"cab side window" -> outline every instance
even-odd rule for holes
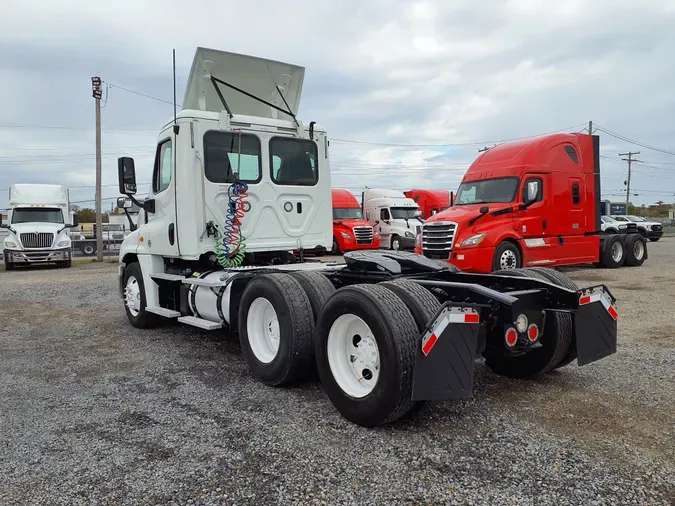
[[[272,179],[277,185],[312,186],[317,185],[319,177],[317,165],[317,146],[314,141],[292,138],[276,137],[271,139],[269,144]]]
[[[173,162],[172,149],[172,143],[171,139],[167,139],[158,145],[153,174],[153,193],[160,193],[169,187],[171,182]]]
[[[385,208],[380,210],[380,220],[390,220],[390,214],[388,209]]]

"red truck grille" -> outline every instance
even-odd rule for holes
[[[51,248],[54,238],[54,234],[50,233],[20,233],[20,239],[22,244],[24,248]]]
[[[453,222],[434,222],[422,225],[422,247],[423,253],[427,258],[446,259],[449,257],[457,228],[457,224]]]
[[[353,230],[357,245],[358,244],[372,244],[373,238],[373,228],[366,226],[358,226],[353,228]]]

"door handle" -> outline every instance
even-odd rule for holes
[[[542,225],[543,229],[545,230],[547,227],[547,220],[543,220]]]
[[[168,228],[168,236],[170,245],[173,245],[175,240],[175,228],[174,223],[171,223]]]
[[[302,204],[301,202],[297,202],[296,209],[297,209],[297,213],[300,214],[302,213]]]

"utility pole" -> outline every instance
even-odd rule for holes
[[[619,153],[619,156],[626,156],[629,158],[623,158],[621,159],[628,162],[628,174],[627,179],[624,184],[627,186],[626,192],[626,213],[629,213],[628,209],[630,197],[631,168],[632,162],[639,162],[640,160],[633,159],[634,155],[640,154],[640,152],[630,152],[626,153]]]
[[[96,122],[96,194],[95,198],[96,218],[96,233],[97,255],[97,261],[102,263],[103,259],[102,215],[102,199],[101,195],[102,187],[102,170],[101,147],[101,114],[102,82],[100,77],[91,77],[92,85],[92,93],[95,100]]]
[[[588,133],[590,135],[592,135],[593,131],[593,124],[592,119],[590,122],[589,120]]]

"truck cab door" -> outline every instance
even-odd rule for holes
[[[157,148],[153,172],[152,187],[152,194],[149,199],[154,200],[154,212],[146,213],[147,224],[144,233],[144,241],[149,253],[163,256],[174,257],[179,256],[178,237],[176,227],[176,207],[174,153],[174,147],[173,134],[160,141]]]
[[[390,213],[388,208],[384,207],[382,208],[378,208],[379,216],[378,231],[380,235],[380,241],[381,247],[389,248],[391,235],[391,218]]]
[[[524,174],[518,197],[519,206],[527,206],[524,210],[520,207],[517,213],[519,225],[518,231],[523,238],[540,238],[548,235],[549,219],[547,211],[549,199],[545,198],[547,187],[547,176],[543,174]]]

